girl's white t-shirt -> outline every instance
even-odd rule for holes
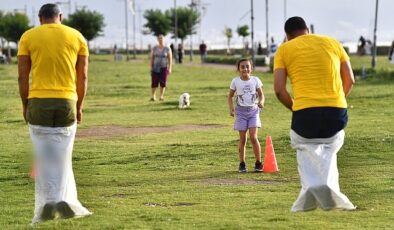
[[[257,93],[257,89],[262,87],[263,85],[261,81],[258,77],[252,76],[251,76],[249,80],[243,80],[238,76],[232,80],[230,87],[230,89],[235,90],[236,94],[236,103],[238,106],[249,107],[255,106],[258,97]]]

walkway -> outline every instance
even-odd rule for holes
[[[231,69],[235,70],[235,65],[224,64],[210,63],[198,64],[200,63],[192,63],[188,62],[190,63],[185,63],[182,65],[191,66],[201,66],[215,68]],[[269,72],[269,70],[270,70],[268,66],[257,66],[256,68],[255,66],[255,71],[265,72]]]

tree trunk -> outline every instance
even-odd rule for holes
[[[1,47],[3,50],[4,46],[5,40],[1,37],[0,36],[1,43]]]
[[[7,40],[8,46],[7,59],[7,63],[10,64],[12,63],[11,52],[10,42],[8,41]]]
[[[229,55],[231,53],[230,48],[230,43],[231,39],[229,37],[227,40],[227,54]]]

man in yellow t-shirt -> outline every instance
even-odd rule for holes
[[[61,24],[62,15],[58,6],[54,4],[45,4],[40,9],[39,13],[40,25],[25,32],[20,39],[18,54],[19,90],[22,102],[24,119],[28,122],[31,138],[35,149],[36,181],[36,191],[35,214],[33,218],[33,223],[45,220],[54,219],[57,215],[61,218],[70,218],[76,216],[83,216],[92,214],[77,201],[77,193],[71,164],[73,144],[76,130],[76,123],[82,120],[82,108],[87,86],[88,56],[89,54],[86,41],[79,31]],[[29,79],[30,73],[32,78],[29,86]]]
[[[277,97],[282,104],[292,112],[292,119],[290,136],[292,146],[297,152],[298,168],[302,183],[302,188],[297,201],[293,204],[292,211],[305,211],[320,207],[327,210],[332,209],[340,209],[351,210],[355,208],[345,195],[339,191],[338,172],[336,161],[337,154],[344,141],[344,129],[348,121],[346,97],[350,92],[354,83],[354,78],[349,58],[342,46],[338,41],[327,36],[309,34],[305,21],[300,17],[292,17],[285,22],[285,31],[288,40],[279,47],[276,53],[274,61],[274,89]],[[292,89],[292,97],[286,88],[287,77],[290,81]]]

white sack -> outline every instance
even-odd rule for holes
[[[74,125],[67,127],[46,127],[34,125],[29,125],[29,129],[35,152],[36,169],[35,188],[35,207],[34,216],[32,222],[35,223],[41,221],[41,216],[43,208],[46,203],[65,201],[75,213],[75,217],[79,217],[93,214],[80,204],[77,198],[77,193],[72,166],[72,157],[73,145],[77,126],[76,123]]]
[[[339,175],[337,165],[337,153],[343,144],[344,140],[344,131],[342,130],[332,137],[326,138],[307,139],[300,136],[291,129],[290,134],[292,147],[296,150],[297,154],[298,169],[300,176],[302,188],[298,197],[291,209],[292,212],[313,210],[319,207],[325,210],[337,209],[350,210],[357,209],[341,191],[340,193],[339,182]]]

